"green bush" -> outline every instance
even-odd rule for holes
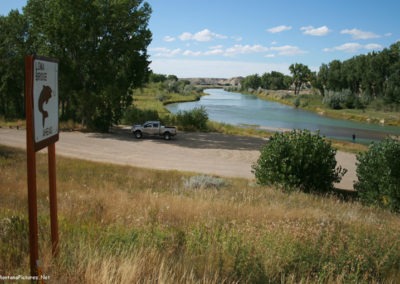
[[[340,167],[336,168],[336,160],[335,158],[336,150],[332,148],[330,143],[320,136],[319,133],[313,134],[307,130],[293,130],[292,132],[282,133],[275,133],[270,140],[261,150],[261,154],[257,162],[253,166],[253,170],[258,183],[264,185],[276,185],[287,191],[298,189],[305,192],[315,192],[324,193],[333,189],[333,182],[339,182],[347,170]]]
[[[152,120],[160,120],[158,113],[156,110],[142,110],[137,108],[133,106],[127,108],[124,113],[123,115],[122,122],[124,124],[141,124],[147,121]]]
[[[207,128],[208,115],[205,108],[203,106],[189,111],[179,111],[176,115],[176,122],[180,128],[181,127],[184,130],[206,130]]]
[[[352,109],[356,108],[357,109],[363,109],[365,108],[364,104],[359,97],[354,94],[348,89],[343,89],[343,90],[339,92],[333,91],[327,91],[323,99],[323,103],[328,106],[332,109],[341,109],[345,108]]]
[[[363,152],[357,155],[357,174],[358,180],[355,184],[355,188],[358,192],[358,196],[363,203],[389,209],[399,213],[400,211],[400,142],[389,138],[381,142],[371,144],[367,152]]]

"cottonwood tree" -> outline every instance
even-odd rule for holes
[[[295,95],[299,94],[300,91],[303,84],[309,82],[311,78],[311,70],[305,65],[299,63],[295,63],[290,65],[289,68],[293,78],[293,83],[295,87]]]
[[[62,119],[69,119],[80,120],[89,127],[106,132],[111,123],[116,122],[121,118],[123,109],[132,103],[132,97],[128,89],[139,87],[146,81],[149,71],[149,62],[147,52],[147,48],[151,41],[152,34],[148,28],[151,11],[149,4],[140,0],[122,0],[118,1],[102,0],[90,0],[86,1],[78,0],[67,1],[61,0],[29,0],[23,11],[29,24],[28,40],[32,53],[44,55],[58,58],[60,63],[60,93],[61,115]]]
[[[1,16],[0,19],[0,98],[0,116],[4,116],[6,119],[19,118],[24,117],[24,74],[23,70],[24,62],[24,58],[26,51],[26,47],[25,43],[27,34],[27,24],[22,14],[15,10],[10,12],[8,16]]]
[[[350,95],[367,103],[372,100],[379,98],[383,100],[386,104],[392,104],[395,106],[400,104],[400,41],[395,43],[379,52],[372,52],[368,54],[355,56],[345,61],[334,60],[327,64],[322,64],[317,75],[316,81],[312,84],[322,92],[329,91],[341,92],[347,89],[351,91]]]

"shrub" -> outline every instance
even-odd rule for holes
[[[363,203],[389,209],[396,212],[400,212],[400,142],[389,138],[381,142],[371,144],[367,152],[363,152],[357,155],[357,174],[358,180],[355,184],[355,188],[358,192],[358,196]]]
[[[207,128],[208,115],[204,107],[203,106],[189,111],[179,111],[176,116],[176,121],[178,125],[179,126],[184,130],[206,130]]]
[[[318,192],[322,193],[330,191],[333,187],[333,182],[339,182],[347,170],[340,167],[336,168],[336,160],[335,158],[336,150],[332,148],[330,143],[320,136],[319,133],[313,134],[307,130],[293,130],[292,132],[282,133],[275,133],[271,139],[261,150],[261,154],[257,162],[253,166],[253,170],[258,183],[265,185],[276,185],[287,191],[298,189],[305,192]]]
[[[344,108],[353,109],[355,108],[360,109],[366,108],[365,107],[362,101],[354,94],[348,89],[345,89],[339,92],[331,91],[327,91],[323,99],[323,103],[330,107],[332,109],[340,109]]]
[[[216,177],[205,175],[196,175],[198,176],[193,176],[188,179],[184,180],[184,187],[188,189],[208,189],[210,188],[214,189],[218,189],[225,186],[226,185],[226,181],[224,179]]]
[[[299,107],[301,102],[299,97],[296,97],[295,101],[294,99],[294,104],[295,108],[298,108]]]
[[[150,120],[159,120],[159,116],[156,110],[142,110],[137,108],[133,106],[131,106],[125,110],[122,120],[122,123],[126,124],[143,123]]]

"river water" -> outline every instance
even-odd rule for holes
[[[385,126],[330,118],[289,106],[273,102],[262,100],[252,95],[245,95],[238,93],[228,92],[221,89],[208,89],[203,91],[209,95],[203,96],[199,101],[193,102],[179,103],[167,105],[167,109],[173,113],[189,110],[203,106],[206,110],[210,120],[240,126],[244,126],[270,130],[307,129],[313,132],[319,130],[321,134],[327,137],[348,141],[352,141],[352,135],[356,134],[356,142],[367,144],[373,141],[379,141],[389,135],[400,135],[400,127]]]

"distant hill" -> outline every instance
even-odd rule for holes
[[[191,84],[197,85],[214,86],[236,86],[240,84],[240,83],[243,79],[243,77],[235,77],[230,79],[222,78],[179,78],[182,80],[187,80],[191,82]]]

